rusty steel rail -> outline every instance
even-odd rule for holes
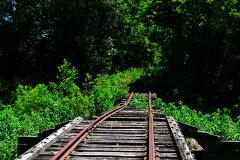
[[[89,135],[90,131],[91,131],[101,124],[104,120],[110,117],[118,112],[124,108],[130,101],[133,96],[133,92],[132,92],[127,101],[123,105],[119,106],[112,110],[102,115],[92,122],[80,132],[66,145],[53,157],[52,156],[51,160],[62,160],[68,157],[69,155],[70,154],[74,152],[74,150],[77,146],[80,143]]]
[[[154,160],[155,158],[155,153],[154,140],[154,136],[153,121],[153,111],[151,103],[151,93],[149,90],[149,107],[148,120],[149,118],[148,123],[148,160]]]
[[[114,159],[141,159],[148,160],[171,159],[177,159],[196,160],[195,156],[191,154],[191,149],[190,151],[178,125],[173,118],[165,116],[161,109],[153,108],[151,103],[156,97],[155,93],[148,92],[150,93],[139,93],[149,99],[148,109],[144,108],[137,108],[137,106],[133,106],[127,105],[133,95],[128,93],[121,103],[124,104],[98,117],[94,117],[95,121],[76,119],[74,123],[70,123],[59,131],[43,140],[38,144],[27,151],[26,153],[17,159],[20,160],[33,160],[31,159],[42,160],[50,159],[55,160],[64,159],[81,160]]]

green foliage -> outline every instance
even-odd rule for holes
[[[16,154],[17,140],[19,135],[31,136],[35,136],[39,132],[50,128],[61,122],[66,121],[75,117],[76,115],[77,114],[74,115],[71,110],[67,109],[71,106],[66,105],[65,108],[62,104],[62,106],[48,107],[41,109],[37,112],[23,113],[20,116],[18,112],[16,115],[16,110],[12,109],[11,106],[5,106],[5,110],[0,111],[0,127],[1,125],[0,132],[0,153],[3,157],[1,158],[6,159],[13,159],[16,157],[17,153]]]
[[[199,130],[204,131],[221,136],[223,140],[232,141],[239,141],[240,139],[240,135],[239,118],[235,123],[232,119],[229,114],[232,111],[226,108],[222,110],[218,109],[214,112],[210,114],[204,114],[200,111],[192,110],[187,106],[182,104],[184,103],[180,101],[176,105],[174,102],[168,103],[168,104],[162,101],[159,97],[156,101],[156,107],[162,109],[162,110],[166,116],[173,116],[176,121],[181,121],[188,124],[195,126],[199,128]]]
[[[84,118],[88,118],[99,113],[113,108],[126,93],[129,89],[129,85],[141,77],[143,73],[142,69],[131,69],[111,75],[103,74],[105,75],[99,75],[96,79],[92,79],[91,75],[87,74],[86,77],[86,83],[84,84],[85,90],[81,91],[79,87],[74,82],[77,78],[77,71],[74,67],[70,68],[70,64],[65,59],[64,62],[59,68],[59,74],[57,77],[60,82],[56,83],[50,82],[49,86],[43,84],[39,84],[34,87],[30,86],[19,85],[14,93],[15,97],[14,103],[11,105],[4,105],[0,103],[0,155],[2,155],[4,159],[12,159],[16,158],[17,137],[20,135],[35,135],[39,132],[50,128],[57,124],[74,118],[80,116]]]
[[[54,83],[50,83],[51,88],[51,92],[48,86],[44,84],[38,84],[36,87],[19,85],[15,92],[15,100],[13,106],[3,106],[5,109],[1,111],[1,117],[0,121],[1,125],[1,133],[0,137],[1,143],[1,147],[0,154],[4,155],[4,159],[12,159],[16,157],[16,151],[17,139],[18,135],[35,135],[39,132],[50,128],[57,124],[67,120],[75,118],[78,114],[78,110],[76,109],[76,105],[75,96],[81,95],[79,87],[78,88],[74,82],[77,77],[77,72],[74,68],[70,69],[70,64],[64,59],[64,64],[59,67],[60,76],[57,77],[62,81],[58,84]]]
[[[15,2],[11,1],[1,2],[2,9],[0,13],[0,58],[5,60],[0,62],[1,73],[15,73],[21,75],[34,73],[39,76],[55,72],[52,66],[59,64],[63,57],[69,58],[82,75],[88,73],[94,77],[100,73],[111,73],[131,67],[146,67],[149,72],[147,79],[151,76],[160,81],[158,84],[165,86],[164,90],[167,97],[173,97],[177,100],[181,99],[194,106],[216,106],[239,103],[239,88],[240,40],[240,31],[239,27],[240,17],[238,0],[196,0],[160,0],[156,1],[150,0],[143,1],[123,0],[108,1],[104,0],[80,1],[76,0],[66,1],[50,1],[36,0],[32,2],[24,0]],[[73,92],[67,90],[71,80],[67,80],[58,86],[63,89],[63,95]],[[83,75],[79,81],[84,82]],[[64,73],[64,67],[61,72]]]
[[[86,73],[85,79],[85,83],[82,84],[84,88],[86,91],[90,91],[92,89],[92,85],[94,84],[92,77],[93,76],[88,73]]]
[[[40,109],[41,108],[46,108],[51,102],[52,98],[53,98],[51,93],[48,91],[48,87],[46,85],[42,84],[38,84],[36,87],[32,88],[31,86],[27,86],[19,85],[17,89],[16,90],[16,98],[17,100],[15,102],[14,107],[18,112],[19,110],[19,114],[28,113],[29,113],[32,111],[36,111]]]
[[[34,83],[35,87],[21,85],[17,88],[11,105],[15,112],[28,114],[37,113],[45,109],[54,113],[54,106],[62,108],[61,116],[66,115],[65,111],[73,111],[72,115],[78,114],[84,117],[88,117],[113,107],[119,95],[125,94],[129,84],[140,77],[140,75],[144,75],[143,83],[156,82],[161,89],[162,95],[170,99],[182,100],[192,106],[215,110],[216,106],[225,106],[239,103],[240,57],[240,30],[239,26],[240,18],[239,5],[237,0],[227,0],[223,1],[211,0],[164,0],[152,1],[117,0],[111,1],[103,0],[81,1],[77,0],[67,1],[48,1],[38,0],[32,1],[19,0],[15,1],[4,1],[0,2],[3,9],[0,10],[0,52],[0,72],[6,75],[14,73],[22,76],[29,75],[37,75],[36,77],[45,77],[45,74],[55,74],[54,66],[58,65],[64,57],[70,59],[81,75],[79,82],[83,82],[86,74],[85,82],[82,91],[74,82],[77,78],[77,71],[74,67],[70,69],[70,64],[65,59],[63,65],[59,67],[58,82],[50,82],[50,85]],[[4,80],[0,79],[0,101],[7,104],[11,98],[11,92],[22,82]],[[132,70],[135,76],[128,71],[110,75],[104,75],[104,73],[112,73],[132,67],[146,67],[145,73],[140,69]],[[232,111],[233,118],[238,123],[239,110],[236,106]],[[0,110],[4,110],[6,106],[1,104]],[[111,100],[106,100],[105,96]]]
[[[71,89],[71,84],[74,84],[74,80],[78,79],[77,74],[78,76],[78,73],[76,69],[74,68],[76,67],[72,67],[72,69],[69,69],[69,68],[71,64],[72,63],[69,63],[65,58],[64,60],[64,64],[59,67],[58,68],[60,75],[57,75],[57,78],[61,81],[62,81],[61,86],[58,88],[63,88],[64,90],[68,90],[65,88],[70,87]]]
[[[112,75],[107,75],[107,74],[99,76],[99,77],[94,80],[94,84],[91,91],[89,92],[88,93],[91,100],[93,100],[94,104],[91,109],[92,114],[96,114],[113,108],[121,98],[119,97],[123,97],[129,89],[129,85],[141,77],[143,73],[143,69],[129,69],[129,70]]]
[[[69,68],[71,64],[65,59],[64,59],[63,63],[59,68],[58,66],[59,75],[57,75],[57,79],[61,80],[60,81],[60,83],[58,84],[51,82],[50,81],[50,86],[53,90],[53,93],[60,96],[59,94],[64,97],[68,96],[69,97],[74,97],[80,94],[80,88],[75,84],[74,80],[76,80],[78,79],[77,74],[78,76],[78,71],[74,68],[76,67]]]
[[[239,31],[239,25],[240,20],[239,13],[239,5],[236,0],[219,1],[209,0],[200,0],[196,1],[188,0],[161,0],[159,1],[148,1],[148,5],[143,14],[142,21],[145,26],[149,26],[148,39],[152,42],[156,43],[161,47],[160,66],[165,68],[160,71],[157,83],[164,92],[167,98],[173,97],[177,101],[181,99],[192,106],[200,106],[208,109],[211,105],[213,109],[224,106],[233,105],[239,102],[239,87],[238,83],[240,79],[239,72],[240,57],[239,46]]]
[[[134,100],[129,103],[132,107],[133,106],[138,109],[148,109],[148,99],[143,95],[140,96],[139,93],[135,93],[134,98]]]

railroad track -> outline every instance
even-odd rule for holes
[[[134,94],[135,93],[128,93],[121,103],[124,104],[108,112],[102,114],[95,118],[95,120],[83,120],[79,117],[74,120],[48,137],[16,159],[56,160],[61,160],[65,159],[74,160],[98,160],[103,159],[105,160],[112,159],[141,160],[139,159],[150,160],[157,160],[161,159],[166,160],[175,160],[182,159],[191,160],[196,158],[192,155],[187,145],[179,127],[172,117],[166,117],[161,110],[152,108],[151,101],[156,99],[156,94],[152,94],[150,93],[141,93],[149,99],[149,104],[148,109],[136,109],[135,107],[128,104],[131,100]]]

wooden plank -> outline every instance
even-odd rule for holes
[[[133,125],[129,124],[131,125],[121,124],[114,124],[110,125],[102,125],[98,127],[104,129],[104,128],[107,129],[125,129],[129,128],[130,129],[132,128],[135,129],[133,128],[138,129],[146,129],[147,127],[148,126],[141,124],[143,125]]]
[[[106,151],[111,152],[109,151],[114,152],[118,151],[125,152],[123,151],[130,152],[145,152],[145,147],[139,148],[126,148],[122,147],[116,148],[107,147],[101,148],[93,147],[89,148],[83,147],[79,147],[75,150],[78,151],[82,151],[80,152],[87,151],[99,151],[97,152],[102,151]]]
[[[101,139],[95,139],[91,140],[89,139],[86,141],[85,142],[89,144],[90,143],[103,143],[101,144],[108,143],[106,144],[110,143],[113,144],[111,143],[126,144],[143,144],[147,143],[147,140],[119,140],[113,139],[115,140]]]
[[[89,148],[94,147],[104,148],[106,147],[117,148],[121,147],[126,148],[140,148],[145,147],[145,144],[137,144],[139,145],[135,144],[130,144],[132,145],[126,144],[90,144],[86,143],[86,144],[84,143],[82,143],[77,146],[79,147],[91,147]]]
[[[137,144],[146,143],[147,140],[140,139],[142,140],[134,139],[123,139],[125,140],[121,139],[87,139],[83,142],[86,143],[108,143],[106,144],[111,143],[126,144],[130,144],[128,143],[132,144],[135,143]],[[62,139],[62,142],[66,142],[64,143],[70,142],[68,141],[72,139]],[[164,141],[161,143],[170,143],[170,141],[168,142]],[[162,142],[157,142],[157,144],[159,144]]]
[[[177,156],[178,158],[177,153],[159,153],[159,155],[160,159],[164,157],[165,158],[177,158]],[[186,160],[186,159],[185,158],[185,160]]]
[[[85,147],[78,147],[74,150],[78,151],[82,151],[80,152],[87,151],[122,151],[135,152],[139,152],[139,151],[143,152],[145,151],[145,147],[143,146],[139,147],[135,147],[135,148],[129,146],[128,148],[124,147],[101,147],[93,146],[89,147],[83,146]],[[50,152],[48,151],[60,151],[58,150],[62,148],[58,147],[49,147],[49,148],[44,151]]]
[[[100,130],[95,130],[94,133],[111,133],[115,134],[113,133],[117,134],[121,133],[119,134],[123,133],[127,133],[130,134],[130,133],[135,134],[144,133],[147,132],[143,130],[141,131],[126,131],[128,132],[124,131],[113,130],[111,131],[112,130],[106,131],[102,130],[104,131]]]
[[[168,120],[169,127],[172,133],[177,146],[179,150],[180,154],[182,158],[182,159],[193,160],[194,160],[194,157],[193,157],[189,148],[187,145],[186,141],[184,136],[182,135],[181,130],[178,125],[173,118],[174,117],[167,117],[167,122]]]
[[[119,131],[123,131],[127,132],[129,131],[133,131],[140,132],[138,131],[142,132],[140,131],[146,132],[146,128],[131,128],[127,129],[123,128],[114,128],[108,127],[110,128],[103,128],[99,127],[95,129],[94,132],[97,131],[106,131],[106,132],[110,131],[114,131],[118,132]]]
[[[164,117],[158,118],[160,117],[154,117],[154,119],[153,117],[154,121],[165,122],[166,120],[166,118]]]
[[[174,147],[171,147],[167,148],[159,148],[159,153],[176,153],[176,149]]]
[[[94,135],[95,136],[118,136],[133,137],[146,137],[146,133],[136,133],[138,134],[134,133],[125,133],[127,134],[121,133],[117,134],[107,133],[100,133],[92,132],[91,131],[90,136]]]
[[[145,156],[145,152],[135,152],[137,153],[131,152],[77,152],[77,151],[72,154],[75,156],[92,156],[90,157],[99,156],[114,157],[143,157]]]
[[[132,137],[128,136],[129,137],[123,136],[117,136],[119,135],[113,136],[97,136],[93,135],[95,136],[89,136],[88,139],[107,139],[112,140],[110,139],[123,140],[129,140],[133,139],[138,140],[145,140],[148,138],[145,137],[131,136]]]
[[[100,156],[94,157],[81,157],[77,156],[79,157],[70,157],[70,159],[68,160],[113,160],[113,158],[107,157],[98,157]],[[142,160],[143,158],[142,157],[140,158],[136,157],[132,158],[124,157],[124,159],[125,160]],[[114,160],[122,160],[123,158],[121,157],[114,157]]]
[[[118,113],[116,114],[140,114],[138,113],[142,114],[146,114],[147,112],[147,110],[145,109],[140,109],[142,110],[138,109],[139,110],[135,109],[130,109],[132,110],[128,109],[124,109]]]
[[[166,148],[173,148],[174,146],[173,142],[172,144],[156,144],[156,147],[159,147],[159,150]]]
[[[142,129],[146,130],[147,126],[141,125],[143,126],[139,125],[138,126],[130,125],[121,125],[121,126],[116,124],[115,125],[101,126],[98,127],[98,129],[120,129],[124,130],[131,129]]]
[[[157,132],[160,132],[169,131],[169,129],[164,127],[160,127],[162,128],[159,127],[157,128],[155,128],[156,133]]]
[[[106,120],[143,120],[143,122],[146,118],[147,120],[147,116],[139,117],[119,117],[113,116],[108,119]]]
[[[52,157],[59,152],[56,150],[52,151],[43,151],[41,154],[41,156],[48,156]]]
[[[102,125],[106,125],[114,123],[113,124],[115,123],[126,124],[142,125],[147,125],[147,122],[141,121],[109,121],[111,120],[102,122]]]
[[[92,132],[90,136],[87,137],[91,139],[95,138],[93,139],[97,138],[100,139],[98,138],[109,139],[146,139],[146,134],[141,134],[143,135],[137,134],[132,134],[127,136],[115,134],[111,135],[108,134],[108,135],[101,134],[103,135],[92,134]],[[64,138],[68,139],[69,137],[69,139],[75,137],[73,136],[65,136]]]
[[[172,141],[172,138],[168,136],[160,136],[156,138],[155,137],[155,141],[166,141],[164,140],[168,141]]]
[[[67,132],[73,128],[83,120],[81,117],[77,117],[71,122],[70,122],[61,128],[59,129],[53,134],[44,139],[40,142],[31,148],[23,154],[16,158],[15,160],[31,160],[37,157],[39,153],[43,151],[51,145],[60,137],[67,133]]]
[[[164,141],[155,141],[155,144],[158,145],[158,144],[161,145],[165,144],[172,145],[173,145],[173,141],[171,140],[166,141],[168,140],[166,140],[162,140]]]

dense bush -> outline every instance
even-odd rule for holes
[[[157,98],[155,103],[152,104],[157,108],[160,108],[166,116],[173,116],[176,121],[180,121],[197,127],[200,129],[198,130],[204,131],[221,136],[223,140],[232,141],[240,141],[240,116],[239,116],[233,121],[229,114],[231,113],[231,110],[225,108],[222,110],[218,109],[214,112],[210,114],[204,114],[200,111],[192,110],[186,105],[183,105],[183,101],[179,101],[177,105],[173,102],[167,104],[167,103],[163,102],[161,98]],[[137,108],[145,108],[147,105],[145,98],[142,97],[137,94],[134,100],[129,103]]]
[[[223,110],[218,109],[214,112],[210,114],[209,113],[205,114],[204,114],[200,111],[192,110],[187,106],[185,105],[180,101],[176,104],[172,102],[167,104],[166,103],[161,100],[163,99],[158,98],[155,105],[163,111],[166,116],[173,116],[175,120],[184,122],[185,123],[198,127],[200,131],[207,131],[207,132],[221,136],[223,140],[232,141],[240,141],[240,116],[235,120],[237,121],[233,121],[229,114],[232,111],[226,108],[222,109]]]
[[[63,121],[61,120],[65,121],[70,117],[65,114],[66,118],[61,115],[57,114],[56,113],[60,113],[60,114],[65,111],[56,110],[54,115],[52,111],[51,110],[51,113],[49,108],[41,109],[38,113],[30,112],[27,114],[22,114],[20,115],[16,114],[16,110],[12,109],[11,106],[5,106],[5,110],[0,111],[0,127],[1,125],[0,132],[0,155],[1,155],[3,159],[13,159],[16,157],[16,153],[17,141],[18,135],[30,135],[32,136],[37,135],[38,132],[41,131],[48,129],[52,127],[57,123],[59,123]]]
[[[179,101],[178,104],[173,103],[175,102],[167,103],[163,102],[161,98],[157,98],[155,103],[152,104],[157,108],[160,108],[164,113],[167,116],[173,116],[176,121],[179,121],[195,126],[199,128],[199,130],[204,131],[221,136],[223,140],[232,141],[240,141],[240,116],[237,117],[235,121],[233,121],[229,114],[230,114],[231,110],[225,108],[222,110],[218,109],[214,112],[210,114],[204,114],[200,111],[192,110],[186,105],[183,105],[183,101]],[[137,108],[144,108],[148,105],[145,100],[146,99],[142,97],[137,94],[134,100],[129,103]]]
[[[129,89],[129,85],[138,79],[143,73],[141,69],[130,69],[124,72],[120,72],[112,75],[99,75],[94,81],[88,73],[86,76],[86,83],[83,84],[84,90],[81,90],[73,80],[77,80],[77,70],[74,68],[69,68],[71,64],[64,60],[64,64],[59,67],[59,74],[57,77],[60,82],[56,83],[52,82],[48,85],[44,84],[39,84],[34,87],[19,85],[14,93],[15,100],[13,100],[13,105],[4,105],[0,103],[0,146],[0,153],[3,159],[11,159],[16,158],[17,137],[20,135],[35,135],[39,132],[50,128],[61,122],[69,120],[79,116],[85,118],[89,118],[93,115],[113,108],[126,93]]]
[[[124,72],[120,72],[114,75],[102,75],[97,78],[94,80],[94,84],[91,91],[88,94],[90,99],[94,101],[94,104],[92,110],[92,114],[94,114],[113,108],[120,100],[126,93],[129,89],[129,85],[127,84],[130,84],[139,79],[142,74],[142,70],[138,69],[130,69]]]

